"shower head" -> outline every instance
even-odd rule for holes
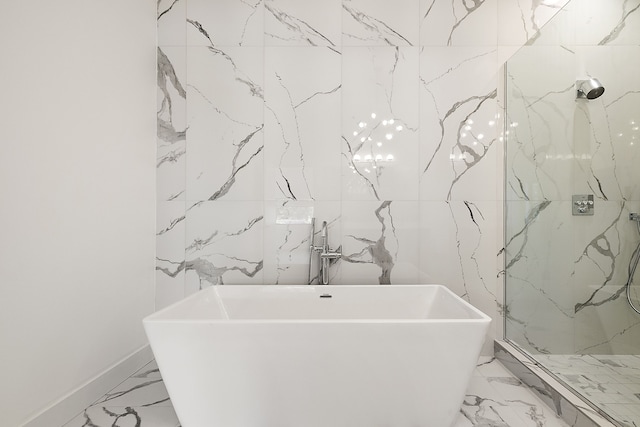
[[[599,97],[603,94],[605,90],[602,84],[596,78],[591,78],[586,80],[580,80],[576,81],[577,95],[577,99],[586,99],[590,100],[595,99]]]

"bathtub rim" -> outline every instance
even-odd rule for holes
[[[186,297],[145,317],[142,321],[144,325],[161,323],[182,324],[229,324],[244,325],[249,324],[253,325],[258,324],[270,325],[277,324],[325,324],[329,325],[342,324],[389,324],[477,324],[489,323],[493,320],[483,312],[442,284],[401,284],[379,285],[289,285],[232,284],[230,285],[213,285]],[[244,288],[276,288],[283,291],[292,288],[298,289],[303,288],[319,289],[320,290],[377,288],[383,286],[398,288],[425,287],[436,288],[440,291],[444,292],[455,298],[457,302],[472,312],[475,318],[440,318],[436,319],[420,318],[381,319],[373,318],[351,319],[330,318],[320,319],[232,319],[210,318],[205,319],[191,318],[183,319],[175,316],[169,317],[163,317],[168,312],[180,305],[185,304],[194,299],[202,298],[203,293],[213,292],[217,286]]]

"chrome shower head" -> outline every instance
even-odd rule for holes
[[[586,99],[590,100],[595,99],[599,97],[603,94],[605,90],[602,84],[596,78],[591,78],[586,80],[580,80],[576,81],[577,99]]]

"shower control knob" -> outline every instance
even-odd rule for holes
[[[573,195],[572,200],[573,204],[572,211],[573,215],[584,216],[589,216],[594,214],[594,207],[595,209],[594,200],[594,196],[590,194],[586,194],[582,195]]]

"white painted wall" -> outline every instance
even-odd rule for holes
[[[154,296],[155,180],[155,1],[22,0],[4,3],[0,15],[0,410],[2,427],[19,425],[89,379],[146,344],[141,318],[153,310]]]

